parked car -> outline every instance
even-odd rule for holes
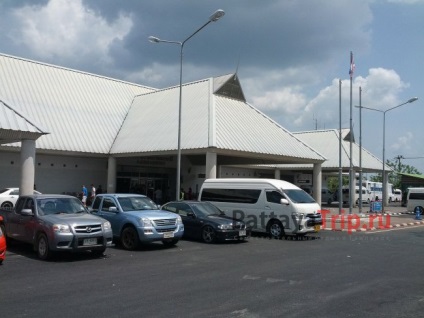
[[[109,193],[97,195],[90,209],[91,212],[110,221],[111,223],[114,237],[120,242],[124,249],[130,250],[134,250],[142,243],[148,243],[157,241],[161,241],[164,245],[171,246],[176,244],[183,235],[184,231],[184,226],[182,222],[181,217],[173,213],[162,211],[159,208],[149,197],[138,194],[128,194]]]
[[[235,240],[244,240],[249,233],[245,223],[243,221],[224,215],[226,214],[210,202],[188,201],[171,201],[162,206],[162,210],[163,210],[175,213],[181,216],[184,226],[184,236],[189,238],[200,239],[207,243],[212,243],[216,241]]]
[[[3,232],[4,226],[0,226],[0,266],[5,259],[6,255],[6,240],[5,236]],[[2,224],[3,218],[4,217],[0,216],[0,224]]]
[[[108,246],[112,245],[112,231],[110,222],[106,220],[93,215],[89,214],[87,209],[83,206],[82,202],[75,197],[66,195],[54,195],[41,194],[37,195],[30,195],[20,196],[13,210],[0,210],[1,215],[3,219],[0,223],[0,225],[6,237],[33,245],[34,249],[37,253],[39,258],[44,260],[49,258],[55,252],[74,252],[91,251],[94,255],[101,256]]]
[[[19,188],[7,188],[0,190],[0,206],[1,208],[5,208],[12,209],[14,206],[16,202],[19,197]],[[35,190],[34,190],[33,194],[41,194],[41,193]]]

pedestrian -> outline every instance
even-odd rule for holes
[[[184,200],[185,192],[183,188],[181,188],[180,195],[180,200]]]
[[[86,203],[88,194],[87,188],[84,186],[86,185],[82,185],[82,200],[81,200],[84,206],[86,207]]]
[[[103,186],[99,185],[96,191],[96,194],[102,194],[103,192],[102,187]]]
[[[95,189],[94,184],[91,184],[91,202],[93,202],[96,194],[96,187]]]

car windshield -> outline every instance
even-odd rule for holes
[[[314,203],[316,202],[309,194],[304,191],[300,189],[285,189],[287,190],[283,190],[283,191],[288,198],[294,203]]]
[[[67,214],[86,213],[87,211],[83,205],[81,201],[76,198],[41,198],[36,200],[38,208],[38,212],[40,215],[61,214]]]
[[[196,203],[190,204],[190,205],[194,212],[197,216],[201,216],[218,215],[223,215],[224,213],[218,208],[212,204],[207,202],[202,202],[204,203]]]
[[[121,207],[124,212],[130,211],[145,210],[156,210],[159,208],[158,207],[150,198],[146,197],[141,197],[136,196],[132,197],[122,197],[118,198],[118,201]]]

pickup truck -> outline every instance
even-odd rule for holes
[[[175,245],[183,235],[184,231],[184,227],[181,217],[175,213],[159,210],[159,208],[151,199],[146,196],[137,194],[125,194],[110,193],[106,194],[100,194],[96,196],[89,211],[94,214],[111,222],[114,237],[119,241],[124,249],[133,250],[137,248],[140,244],[161,241],[164,245],[169,246]]]
[[[61,251],[78,252],[89,250],[96,256],[102,256],[108,245],[112,245],[113,235],[110,222],[104,219],[90,214],[87,209],[83,206],[82,202],[75,197],[66,195],[57,195],[37,194],[35,195],[20,196],[12,210],[1,210],[0,214],[3,218],[0,224],[2,230],[5,234],[7,239],[11,239],[32,244],[40,259],[46,260],[51,257],[53,253]]]

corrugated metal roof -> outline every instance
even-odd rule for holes
[[[177,149],[179,86],[160,90],[64,68],[0,54],[0,99],[7,100],[13,108],[47,129],[51,134],[38,138],[37,149],[73,152],[127,154],[172,151]],[[239,91],[238,97],[243,95],[238,79],[233,74],[189,83],[183,86],[182,105],[181,148],[198,150],[213,147],[221,149],[263,155],[282,156],[285,160],[302,161],[322,161],[326,159],[305,143],[243,100],[213,94],[214,90],[231,83],[231,88]]]
[[[213,147],[220,149],[239,151],[251,153],[283,156],[293,158],[320,161],[326,160],[320,154],[252,106],[242,101],[217,95],[213,96],[216,82],[213,78],[184,85],[182,92],[182,110],[181,149],[199,149]],[[114,154],[177,150],[179,91],[179,85],[170,89],[160,90],[139,96],[134,101],[126,119],[111,150]],[[232,79],[233,75],[225,78]]]
[[[7,100],[10,106],[46,128],[51,134],[40,137],[36,143],[37,149],[42,149],[94,153],[107,153],[120,128],[135,95],[153,91],[154,89],[143,86],[51,65],[0,54],[0,99]]]
[[[216,120],[217,148],[245,151],[266,154],[279,155],[302,159],[309,159],[321,161],[326,160],[323,156],[288,131],[277,123],[255,108],[247,103],[240,101],[219,96],[215,96],[216,110]]]
[[[294,132],[293,134],[300,139],[315,149],[329,159],[322,164],[322,169],[329,170],[337,170],[339,167],[339,131],[335,129],[329,130],[322,130],[299,132]],[[363,171],[378,171],[382,170],[382,161],[367,150],[362,147],[362,167]],[[350,150],[349,129],[342,129],[342,165],[343,169],[350,168]],[[352,142],[352,165],[357,171],[359,168],[359,158],[360,148],[358,144]],[[284,165],[284,169],[303,168],[310,167],[310,165]],[[386,165],[387,172],[392,169]]]
[[[48,133],[36,126],[29,120],[9,106],[8,104],[1,100],[0,101],[0,144],[3,144],[20,141],[22,139],[36,139],[43,135]]]
[[[179,85],[171,88],[157,91],[139,96],[135,98],[128,113],[128,115],[111,149],[111,153],[117,154],[128,153],[136,153],[160,151],[177,151],[178,137]],[[210,91],[209,84],[209,80],[204,80],[183,85],[182,94],[182,114],[181,137],[181,149],[202,149],[208,147],[208,124],[209,118],[208,114]]]

